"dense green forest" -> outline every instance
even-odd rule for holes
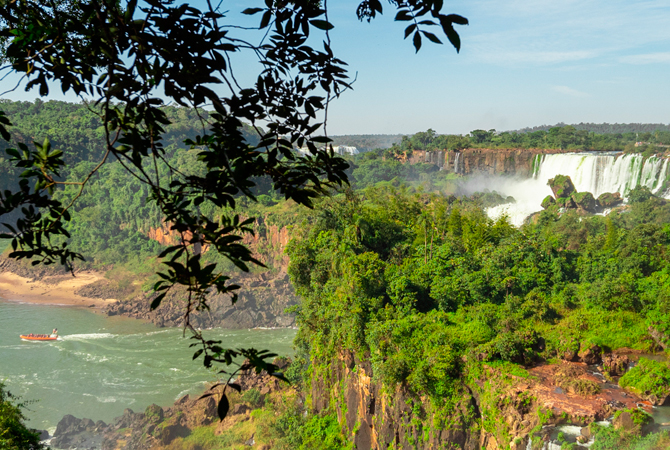
[[[543,211],[534,222],[517,230],[503,219],[493,221],[474,203],[439,196],[399,190],[382,185],[354,194],[337,196],[324,202],[289,248],[291,278],[303,300],[299,310],[300,331],[297,341],[305,361],[311,362],[304,372],[307,380],[327,379],[343,348],[372,363],[374,376],[392,393],[394,386],[405,385],[418,396],[428,395],[439,422],[424,427],[446,427],[468,389],[478,389],[473,377],[487,365],[501,368],[502,372],[525,376],[524,368],[542,362],[558,361],[567,352],[595,344],[608,351],[624,347],[649,352],[660,348],[648,333],[654,329],[667,339],[670,332],[670,203],[646,194],[619,214],[583,218],[572,212]],[[647,368],[628,372],[625,382],[646,392],[651,384],[662,393],[670,392],[667,364],[650,361]],[[484,426],[490,433],[500,432],[501,412],[491,408]],[[618,445],[592,448],[627,448],[622,440]],[[606,438],[610,444],[618,439],[609,433]]]
[[[71,246],[86,256],[87,263],[100,266],[144,260],[161,252],[161,246],[148,237],[149,229],[163,226],[158,207],[152,202],[148,202],[149,188],[121,166],[120,162],[112,161],[101,168],[81,193],[72,211],[72,218],[66,227],[72,237]],[[103,129],[96,113],[91,105],[55,101],[43,102],[38,99],[34,102],[0,101],[2,109],[10,117],[13,125],[10,129],[14,141],[27,143],[49,139],[53,148],[63,151],[66,164],[60,173],[62,181],[82,181],[103,156]],[[166,112],[172,123],[166,127],[164,138],[167,164],[161,162],[157,167],[163,180],[169,180],[168,164],[183,174],[202,173],[205,167],[198,159],[197,150],[185,151],[183,140],[195,138],[207,124],[207,111],[201,111],[199,116],[187,108],[165,107]],[[10,165],[7,154],[0,157],[0,189],[11,189],[17,186],[20,170]],[[54,196],[68,202],[79,194],[80,186],[67,185]],[[261,204],[272,204],[267,187],[260,183],[259,193]],[[251,145],[259,141],[253,129],[245,127],[244,134]],[[207,211],[211,216],[223,214],[223,211]],[[155,174],[155,167],[146,167],[147,173]],[[2,141],[0,149],[7,148],[8,142]],[[207,203],[200,208],[207,209]]]

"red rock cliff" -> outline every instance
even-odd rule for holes
[[[479,173],[493,175],[503,175],[529,177],[533,169],[536,156],[540,155],[566,152],[562,150],[550,149],[508,149],[468,148],[460,151],[429,151],[415,150],[408,156],[403,154],[398,160],[412,164],[424,163],[435,164],[443,170],[448,172],[469,175]]]

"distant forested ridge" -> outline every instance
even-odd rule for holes
[[[624,151],[628,152],[663,151],[670,143],[670,131],[659,129],[642,132],[610,133],[597,133],[585,130],[581,130],[571,125],[527,132],[487,130],[474,130],[466,135],[452,135],[438,134],[432,129],[409,136],[403,136],[399,144],[395,144],[387,151],[397,154],[406,153],[413,150],[436,151],[444,150],[456,151],[468,148],[542,149],[554,149],[570,151]]]
[[[563,148],[580,146],[587,150],[624,150],[626,146],[640,142],[670,145],[670,124],[635,123],[625,124],[608,124],[582,123],[569,125],[561,122],[555,125],[544,125],[507,131],[487,130],[474,130],[465,135],[453,134],[439,134],[431,129],[411,135],[343,135],[331,136],[334,145],[356,146],[360,151],[390,148],[397,145],[404,149],[427,150],[457,150],[463,148],[481,146],[515,148]]]
[[[373,134],[369,135],[342,135],[330,136],[333,140],[333,145],[352,146],[356,147],[360,151],[364,151],[381,148],[388,148],[400,142],[403,136],[399,134],[395,135],[381,134]]]
[[[601,134],[647,133],[652,133],[656,131],[670,131],[670,124],[654,123],[616,123],[612,124],[606,123],[581,123],[569,125],[580,131],[586,131]],[[545,125],[523,128],[515,131],[519,133],[527,133],[537,131],[548,131],[552,128],[569,126],[561,122],[555,125]]]

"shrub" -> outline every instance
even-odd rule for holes
[[[4,384],[0,382],[0,449],[17,450],[29,449],[32,450],[38,450],[43,448],[39,440],[39,435],[33,430],[26,427],[24,423],[25,418],[21,410],[25,405],[21,403],[16,403],[17,398],[4,389]]]
[[[245,392],[241,397],[241,400],[248,403],[255,408],[262,406],[264,400],[263,396],[257,388],[251,388]]]
[[[640,394],[651,395],[655,396],[659,399],[670,394],[670,368],[667,363],[641,358],[636,366],[626,373],[619,381],[619,385],[624,388],[628,388]]]

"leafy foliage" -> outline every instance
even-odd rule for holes
[[[621,387],[632,388],[635,392],[652,394],[660,399],[670,394],[670,367],[665,363],[645,358],[641,358],[637,365],[621,377],[619,383]]]
[[[5,390],[4,384],[0,383],[0,449],[5,450],[39,450],[43,448],[39,440],[39,434],[33,430],[26,427],[24,423],[25,418],[22,411],[25,406],[21,403],[17,403],[17,399],[12,394]]]

